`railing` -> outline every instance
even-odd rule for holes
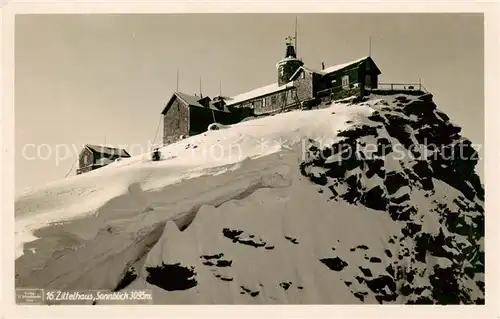
[[[420,92],[429,93],[421,83],[378,83],[376,88],[365,86],[366,91],[395,91],[403,92],[401,91],[414,92]],[[358,83],[350,83],[348,87],[338,86],[322,90],[317,92],[317,97],[327,97],[331,95],[336,92],[341,92],[344,90],[350,90],[359,88]]]
[[[427,93],[429,93],[421,83],[378,83],[376,88],[365,88],[368,90],[381,90],[402,91],[421,91]]]

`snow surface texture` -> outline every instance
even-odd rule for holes
[[[291,112],[241,123],[185,139],[161,149],[162,161],[152,162],[149,154],[122,160],[95,171],[63,180],[19,195],[16,201],[16,287],[36,287],[58,289],[151,289],[156,304],[335,304],[376,303],[484,304],[484,189],[474,171],[476,152],[443,112],[438,111],[429,94],[424,96],[373,96],[363,101],[348,100],[317,110]],[[217,152],[206,152],[217,143]],[[461,157],[449,155],[462,151]]]

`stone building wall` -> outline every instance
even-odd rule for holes
[[[176,99],[168,110],[164,115],[163,128],[163,144],[167,145],[177,141],[182,135],[187,136],[189,135],[189,119],[190,115],[188,106]]]
[[[301,71],[301,73],[298,78],[294,80],[294,84],[296,88],[297,95],[299,100],[302,101],[308,100],[313,98],[313,74],[309,72]]]
[[[79,169],[81,169],[92,164],[93,164],[94,159],[93,158],[93,153],[85,147],[80,153],[79,156]]]

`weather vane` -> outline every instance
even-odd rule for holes
[[[288,45],[292,45],[293,41],[294,41],[295,37],[289,36],[285,38],[286,44]]]

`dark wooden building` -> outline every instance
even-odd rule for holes
[[[123,149],[94,145],[86,144],[82,150],[79,155],[79,167],[77,170],[77,174],[81,174],[105,166],[114,161],[118,158],[126,158],[130,157],[129,153]]]
[[[364,95],[367,89],[377,89],[378,77],[381,72],[370,56],[319,70],[314,70],[304,65],[302,61],[298,59],[292,43],[287,42],[285,58],[279,61],[276,66],[278,71],[278,82],[237,95],[226,99],[227,106],[233,109],[250,109],[254,115],[263,115],[298,107],[308,103],[318,102],[323,97],[335,99],[356,95]]]
[[[232,118],[231,113],[225,105],[223,99],[214,99],[213,101],[208,97],[202,97],[194,96],[179,92],[175,92],[167,103],[162,112],[164,128],[163,133],[163,145],[174,143],[182,137],[191,136],[205,132],[210,124],[215,122],[223,124],[232,124]]]
[[[294,83],[297,88],[300,100],[304,100],[333,95],[334,98],[340,98],[355,95],[364,95],[366,89],[376,89],[378,84],[378,76],[382,73],[371,57],[363,57],[363,58],[324,69],[318,71],[302,66],[294,73],[290,79]]]

